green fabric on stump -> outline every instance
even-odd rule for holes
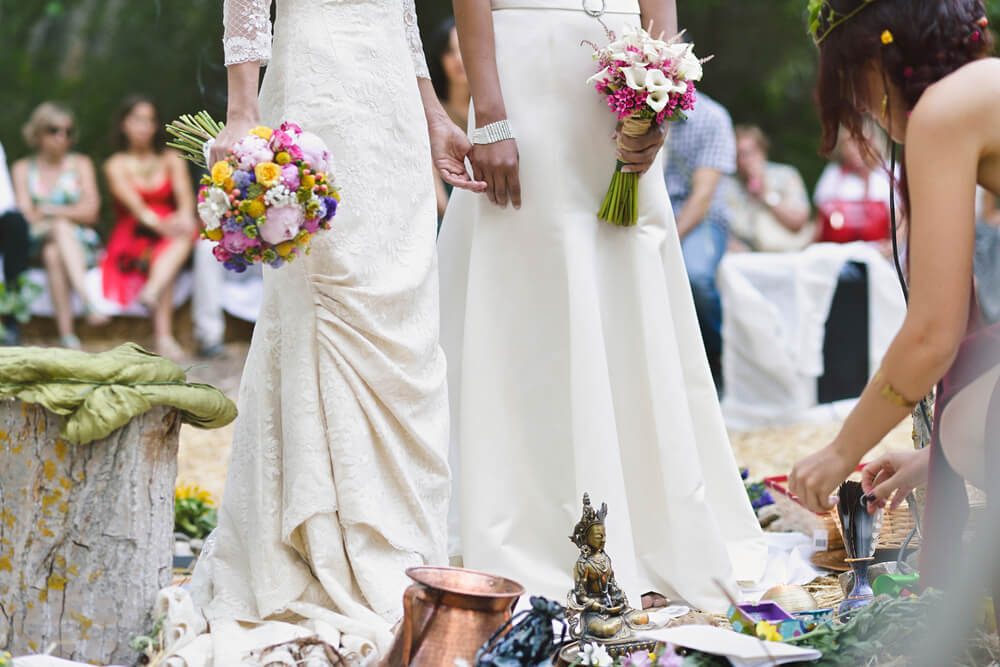
[[[202,428],[217,428],[231,423],[237,415],[236,405],[219,390],[209,385],[188,383],[184,371],[174,363],[133,343],[127,343],[99,355],[64,349],[27,347],[0,348],[0,398],[13,398],[43,406],[50,411],[65,417],[61,430],[61,436],[72,443],[83,444],[102,439],[155,405],[167,405],[181,410],[183,422]]]

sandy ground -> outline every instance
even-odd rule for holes
[[[811,425],[729,434],[738,463],[749,468],[753,479],[759,479],[770,476],[787,474],[795,461],[830,442],[839,430],[840,423]],[[222,499],[232,439],[232,426],[210,431],[206,431],[185,425],[182,429],[179,456],[178,483],[196,484],[208,491],[217,499]],[[235,401],[237,396],[242,367],[248,347],[247,343],[228,343],[226,359],[207,361],[192,359],[189,377],[195,381],[210,383],[218,387]],[[870,454],[869,458],[876,456],[888,448],[898,449],[912,447],[910,421],[906,420],[886,438],[884,442]]]

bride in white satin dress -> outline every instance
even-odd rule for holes
[[[463,160],[471,145],[437,103],[423,58],[413,0],[278,0],[272,40],[270,0],[225,0],[224,41],[229,81],[227,126],[211,152],[215,161],[254,125],[293,121],[324,138],[333,155],[333,170],[343,199],[331,231],[315,236],[310,254],[277,270],[264,268],[265,293],[241,384],[231,461],[217,529],[208,541],[193,577],[192,596],[209,623],[209,632],[177,654],[177,664],[239,664],[253,649],[313,634],[357,657],[384,654],[399,619],[408,566],[446,563],[446,515],[449,498],[448,423],[445,361],[439,343],[435,189],[429,166],[432,160],[445,179],[460,187],[482,188],[466,175]],[[258,95],[259,67],[269,61],[267,69]]]
[[[737,471],[703,348],[675,224],[663,178],[662,136],[641,141],[624,161],[648,172],[639,179],[639,222],[634,228],[617,227],[596,216],[615,167],[614,116],[586,80],[596,71],[589,47],[580,42],[607,43],[603,22],[614,30],[641,22],[670,29],[676,18],[673,0],[455,0],[459,39],[473,97],[474,127],[508,119],[517,139],[476,146],[470,154],[474,174],[488,182],[489,198],[461,191],[452,196],[441,229],[442,342],[448,357],[452,415],[454,494],[453,547],[467,566],[514,578],[532,592],[563,600],[571,586],[576,549],[567,538],[580,516],[582,493],[609,504],[606,535],[617,578],[635,606],[645,591],[681,598],[706,611],[724,612],[729,602],[714,581],[736,588],[736,581],[761,577],[767,548]],[[509,194],[518,207],[504,206]]]

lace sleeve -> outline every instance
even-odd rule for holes
[[[403,15],[407,38],[416,75],[419,78],[429,79],[430,75],[426,62],[421,41],[414,0],[402,0],[403,4]]]
[[[246,62],[260,62],[264,65],[271,57],[271,33],[270,12],[271,0],[225,0],[223,8],[225,66]]]

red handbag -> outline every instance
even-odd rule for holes
[[[865,184],[865,194],[862,200],[829,200],[817,206],[818,210],[821,242],[847,243],[857,241],[881,241],[889,238],[890,218],[889,208],[885,202],[868,198],[870,177]]]

